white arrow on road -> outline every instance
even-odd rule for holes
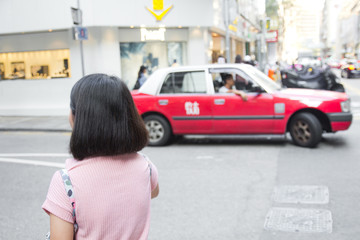
[[[50,162],[34,160],[17,159],[13,158],[0,158],[0,162],[13,163],[20,164],[24,164],[40,166],[52,167],[63,168],[65,167],[65,165],[64,163]]]

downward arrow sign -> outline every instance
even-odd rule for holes
[[[149,8],[147,6],[146,8],[156,19],[157,21],[161,21],[162,19],[169,11],[173,6],[172,4],[170,7],[165,10],[160,14],[159,15],[157,14]]]

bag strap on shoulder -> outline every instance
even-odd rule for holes
[[[74,220],[74,232],[76,233],[78,229],[78,226],[76,222],[76,216],[75,212],[76,208],[75,199],[73,188],[67,169],[61,169],[60,172],[64,184],[65,190],[71,202],[72,207],[73,211],[72,212],[72,216]]]
[[[145,160],[146,162],[147,160],[149,170],[150,172],[150,178],[152,173],[152,168],[151,163],[145,154],[141,153],[138,154],[142,155]]]

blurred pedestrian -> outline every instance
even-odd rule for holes
[[[174,59],[172,65],[170,66],[175,67],[179,66],[179,64],[178,64],[176,59]]]
[[[253,65],[252,59],[250,55],[246,55],[244,58],[244,61],[242,61],[246,64]]]
[[[139,82],[139,87],[141,87],[145,82],[147,80],[146,76],[147,68],[143,65],[142,65],[139,70],[138,75],[137,81]]]
[[[220,64],[225,64],[226,62],[226,60],[224,56],[220,55],[219,56],[217,60],[217,63]]]
[[[235,63],[242,63],[242,58],[240,54],[237,54],[235,58]]]
[[[119,78],[102,74],[91,74],[80,79],[71,90],[69,122],[73,130],[70,141],[69,150],[74,157],[66,160],[65,166],[67,173],[56,171],[52,178],[46,199],[42,207],[50,216],[50,227],[51,239],[147,239],[149,230],[150,216],[150,200],[158,195],[159,190],[157,169],[144,154],[137,153],[147,144],[148,134],[143,121],[137,111],[130,93],[126,85]],[[65,191],[64,184],[69,187],[70,180],[72,184],[72,189]],[[74,226],[79,226],[76,231]]]

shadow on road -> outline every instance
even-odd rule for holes
[[[286,137],[282,136],[274,136],[270,137],[266,136],[233,136],[225,135],[203,136],[195,136],[191,135],[179,136],[175,137],[167,146],[178,145],[178,146],[193,145],[213,146],[214,145],[248,145],[255,146],[253,145],[280,146],[284,146],[288,145],[291,146],[296,146],[293,142],[289,134],[288,133]],[[319,145],[315,149],[321,146],[326,147],[343,147],[347,145],[347,139],[342,136],[331,134],[324,134]]]
[[[280,137],[248,137],[240,136],[242,137],[226,136],[212,136],[208,137],[188,136],[184,136],[182,137],[178,137],[173,141],[172,145],[252,145],[283,146],[288,143],[292,143],[288,138]]]
[[[347,145],[347,139],[343,137],[338,135],[332,135],[334,134],[326,136],[326,135],[322,137],[320,144],[333,147],[342,147]]]

